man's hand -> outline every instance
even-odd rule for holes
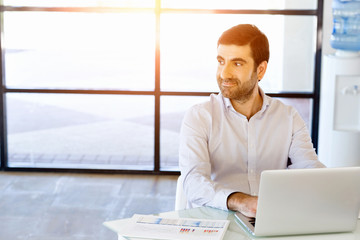
[[[241,212],[243,214],[248,217],[256,217],[256,216],[258,197],[253,196],[239,192],[235,192],[235,193],[230,194],[227,200],[227,203],[228,209]]]

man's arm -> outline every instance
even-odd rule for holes
[[[211,127],[212,119],[206,106],[197,106],[190,109],[185,115],[182,125],[180,135],[179,158],[179,165],[183,179],[184,191],[188,201],[192,203],[195,206],[209,206],[226,210],[227,208],[227,199],[229,195],[238,190],[225,188],[218,183],[212,181],[211,176],[211,164],[208,145],[209,132]]]
[[[287,167],[292,168],[320,168],[325,167],[318,159],[317,155],[313,146],[309,132],[304,121],[296,110],[293,116],[293,127],[292,140],[289,151],[289,157],[292,164]]]
[[[228,209],[241,212],[243,214],[248,217],[256,217],[256,216],[258,197],[239,192],[235,192],[231,194],[230,194],[227,200],[227,205]]]

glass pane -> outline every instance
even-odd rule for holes
[[[4,25],[5,29],[5,58],[6,86],[10,88],[41,88],[54,89],[58,88],[71,89],[111,89],[134,90],[154,90],[154,53],[155,41],[154,33],[155,19],[153,14],[78,13],[48,12],[6,12]]]
[[[4,5],[11,6],[28,6],[51,7],[107,7],[111,6],[116,7],[143,7],[150,8],[155,6],[155,0],[130,0],[132,1],[124,0],[3,0]]]
[[[198,103],[206,101],[210,98],[209,97],[191,96],[161,96],[161,113],[160,152],[160,163],[161,170],[175,171],[179,171],[178,163],[179,136],[182,120],[186,111],[192,106]]]
[[[139,169],[153,170],[154,154],[154,96],[101,95],[51,94],[16,93],[7,93],[8,154],[10,167],[34,167],[100,169]]]
[[[162,0],[162,7],[169,8],[176,8],[213,9],[281,9],[317,9],[317,0],[263,0],[240,1],[238,0],[224,0],[220,1],[216,0],[180,0]]]
[[[161,89],[173,91],[218,91],[216,80],[216,70],[217,66],[216,55],[217,41],[222,32],[233,26],[242,23],[251,23],[257,25],[268,37],[270,44],[270,58],[267,72],[260,85],[267,92],[296,91],[313,91],[314,67],[316,36],[316,17],[308,16],[250,15],[192,14],[161,14]]]
[[[313,101],[312,99],[302,98],[276,98],[279,100],[283,102],[284,104],[289,105],[290,105],[296,108],[300,115],[303,119],[305,122],[310,133],[311,133],[312,119],[312,111]]]

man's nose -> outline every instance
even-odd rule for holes
[[[225,64],[221,70],[220,75],[220,77],[223,79],[229,79],[233,77],[233,74],[230,66],[226,64],[226,66]]]

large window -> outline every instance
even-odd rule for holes
[[[247,1],[227,0],[222,1],[204,0],[131,0],[3,0],[1,29],[2,69],[1,110],[1,168],[6,169],[23,169],[94,171],[107,171],[175,174],[178,170],[178,149],[180,125],[185,112],[190,106],[206,100],[210,94],[218,92],[215,76],[216,68],[216,45],[219,35],[229,27],[242,23],[256,24],[268,37],[270,42],[270,59],[267,73],[260,85],[266,93],[296,107],[305,120],[312,135],[315,148],[317,144],[320,70],[320,45],[318,36],[321,28],[322,0],[278,0],[274,1],[260,0]]]

